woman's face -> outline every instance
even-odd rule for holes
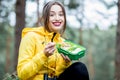
[[[64,14],[61,7],[59,5],[55,4],[54,6],[53,4],[50,10],[49,21],[49,28],[51,32],[60,32],[63,28],[65,22],[64,15]]]

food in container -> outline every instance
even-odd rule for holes
[[[71,60],[77,60],[85,55],[86,48],[82,46],[77,44],[70,41],[65,40],[62,44],[57,44],[56,46],[59,53],[63,53],[63,54],[68,56]]]

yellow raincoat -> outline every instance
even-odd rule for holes
[[[53,32],[51,33],[47,32],[44,28],[45,27],[38,27],[36,28],[27,28],[23,29],[22,33],[22,37],[19,49],[18,63],[17,68],[17,72],[18,76],[20,79],[21,80],[43,80],[43,75],[44,73],[48,73],[49,75],[49,77],[55,76],[59,76],[68,66],[70,66],[71,63],[66,63],[63,59],[61,55],[57,52],[57,49],[52,56],[48,57],[47,58],[43,52],[45,46],[49,41],[50,43],[53,36]],[[60,35],[61,34],[57,33],[54,38],[53,41],[55,43],[62,43],[64,39],[60,37]]]

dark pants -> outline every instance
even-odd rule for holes
[[[86,64],[84,64],[80,62],[75,62],[77,63],[74,63],[69,67],[61,74],[60,75],[57,80],[89,80],[89,76],[88,71],[85,65]]]

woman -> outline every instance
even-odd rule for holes
[[[50,1],[44,6],[43,11],[42,17],[44,25],[44,27],[32,28],[27,28],[23,29],[22,34],[22,38],[19,50],[19,55],[17,69],[18,77],[22,80],[44,80],[47,78],[49,78],[49,80],[55,80],[57,77],[57,80],[89,80],[89,78],[86,66],[82,63],[81,62],[77,62],[73,64],[72,63],[68,56],[63,56],[65,55],[61,54],[58,53],[56,48],[55,47],[56,43],[62,43],[64,40],[61,36],[65,30],[66,26],[66,17],[65,10],[63,6],[60,2],[54,1]]]

